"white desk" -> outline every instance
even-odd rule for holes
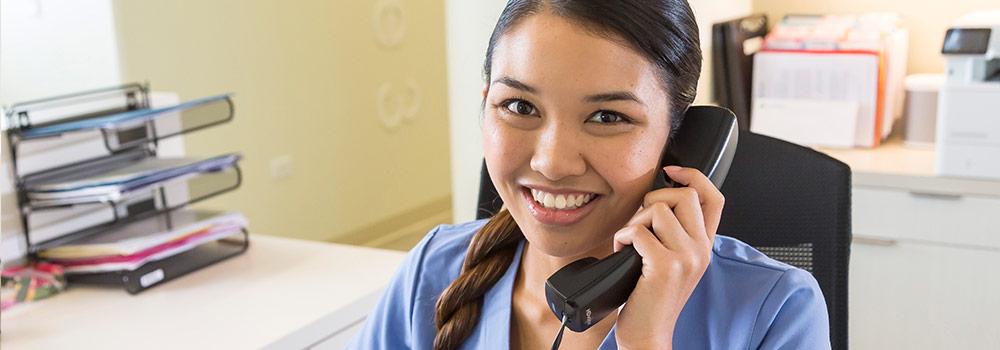
[[[30,349],[161,349],[213,348],[226,349],[277,348],[302,348],[319,344],[328,345],[337,332],[358,324],[368,312],[405,255],[401,252],[256,235],[251,235],[250,248],[244,254],[202,269],[133,296],[123,290],[78,285],[50,299],[16,306],[2,314],[0,345],[5,350]]]
[[[852,349],[1000,349],[1000,273],[995,272],[1000,263],[1000,181],[940,177],[934,175],[934,150],[906,148],[897,139],[875,149],[819,149],[852,167],[852,226],[854,234],[849,273],[849,344]]]
[[[855,185],[893,188],[937,194],[964,194],[1000,196],[1000,180],[984,180],[935,176],[934,171],[935,153],[933,148],[914,148],[904,146],[901,141],[893,139],[879,147],[872,149],[842,149],[820,148],[818,150],[846,163],[851,166]]]

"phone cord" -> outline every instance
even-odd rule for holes
[[[567,324],[568,319],[566,314],[563,314],[560,329],[556,337],[552,346],[552,350],[556,350],[559,348],[562,338],[565,329]]]

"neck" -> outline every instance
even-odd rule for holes
[[[533,303],[547,309],[544,286],[546,280],[557,271],[568,264],[582,258],[593,257],[600,259],[609,256],[613,251],[613,240],[609,240],[605,243],[599,245],[592,250],[582,254],[571,256],[561,257],[549,255],[533,246],[529,242],[525,241],[515,288],[528,295]]]
[[[544,282],[554,273],[566,265],[581,258],[589,257],[604,258],[613,252],[613,241],[609,240],[586,253],[569,257],[557,257],[549,255],[525,241],[512,296],[512,308],[511,349],[547,347],[552,342],[552,338],[559,328],[560,322],[552,313],[547,304]],[[607,317],[585,333],[566,332],[563,342],[565,348],[597,348],[608,334],[617,317]]]

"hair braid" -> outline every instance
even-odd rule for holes
[[[504,274],[512,262],[519,242],[524,236],[508,211],[503,209],[489,220],[473,237],[467,252],[460,275],[443,291],[436,304],[436,322],[437,332],[434,342],[434,349],[443,350],[457,349],[462,342],[472,333],[474,326],[478,323],[484,295]]]

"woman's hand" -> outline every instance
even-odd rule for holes
[[[642,207],[626,226],[615,234],[615,252],[631,244],[642,257],[642,274],[634,290],[618,315],[616,330],[616,339],[620,349],[670,349],[675,325],[681,311],[709,265],[712,248],[724,204],[724,197],[705,175],[695,168],[665,167],[667,175],[676,182],[687,187],[661,189],[648,193],[645,197]]]

